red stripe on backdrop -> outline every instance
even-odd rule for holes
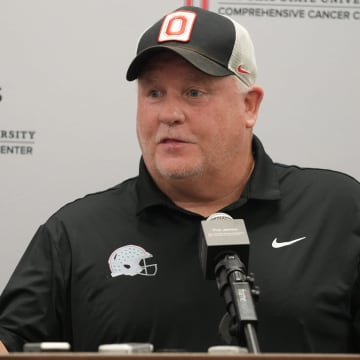
[[[209,0],[198,0],[201,4],[201,8],[205,9],[207,10],[209,6]],[[185,6],[197,6],[194,4],[194,0],[185,0]]]

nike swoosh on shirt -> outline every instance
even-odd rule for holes
[[[303,240],[307,238],[305,237],[301,237],[290,241],[284,242],[278,242],[276,237],[273,241],[272,244],[273,249],[274,248],[279,248],[291,245],[295,243]]]

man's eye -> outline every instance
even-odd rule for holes
[[[160,91],[156,90],[150,90],[149,92],[149,96],[155,98],[159,97],[160,95]]]
[[[195,89],[190,89],[189,92],[189,96],[192,97],[196,97],[200,96],[201,92],[199,90]]]

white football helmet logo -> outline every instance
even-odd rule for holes
[[[146,259],[151,258],[152,254],[149,253],[142,248],[138,246],[134,245],[127,245],[121,247],[117,249],[110,255],[109,260],[109,264],[111,272],[111,276],[114,277],[122,275],[127,275],[132,276],[137,275],[154,276],[157,272],[157,264],[153,264],[149,265],[146,264]]]

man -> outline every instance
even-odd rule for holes
[[[139,41],[137,55],[128,69],[127,80],[138,80],[137,134],[142,153],[139,175],[103,192],[89,195],[62,208],[39,228],[3,293],[0,302],[0,338],[8,351],[21,351],[25,342],[68,341],[74,351],[96,351],[101,344],[132,342],[151,342],[156,350],[207,351],[208,347],[222,344],[227,334],[219,334],[218,327],[225,312],[225,304],[214,281],[205,280],[200,265],[198,245],[201,221],[217,212],[224,212],[236,219],[244,219],[251,243],[247,270],[255,273],[261,294],[256,306],[258,320],[257,333],[261,352],[301,352],[346,353],[359,351],[360,335],[360,188],[357,181],[346,175],[326,170],[301,168],[273,163],[253,132],[263,94],[263,89],[256,84],[256,65],[252,42],[246,30],[229,18],[194,7],[183,7],[165,16],[145,32]]]

